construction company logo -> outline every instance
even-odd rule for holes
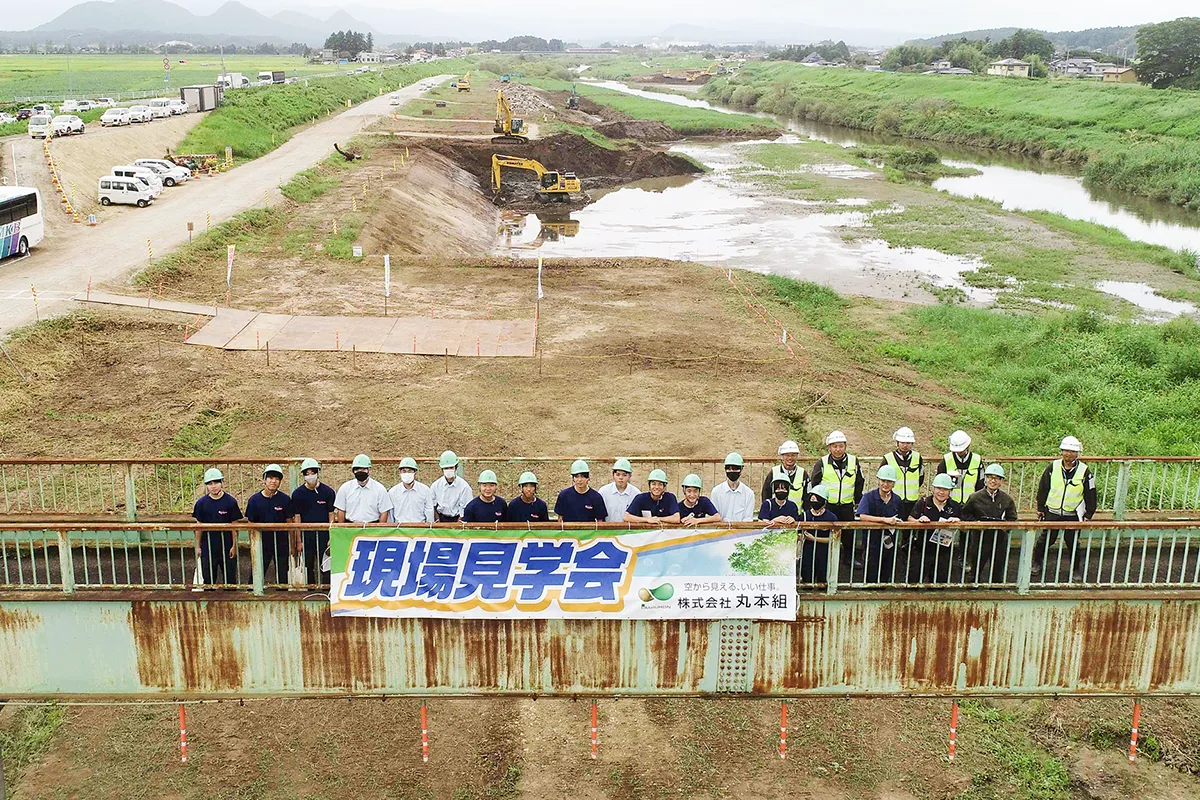
[[[384,611],[415,609],[444,612],[463,612],[477,609],[486,612],[542,612],[554,606],[565,612],[615,613],[624,610],[636,560],[636,551],[609,537],[582,541],[571,538],[475,539],[430,537],[356,536],[350,544],[344,579],[335,582],[333,598],[334,613],[376,609]]]

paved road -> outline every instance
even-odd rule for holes
[[[156,256],[167,253],[187,240],[187,221],[195,222],[197,230],[203,230],[207,211],[215,224],[264,202],[264,191],[273,205],[281,199],[277,185],[326,156],[334,142],[345,143],[376,118],[390,113],[390,95],[384,94],[298,133],[275,151],[214,179],[204,179],[178,188],[179,196],[168,196],[148,209],[131,209],[94,228],[79,226],[58,239],[49,237],[28,258],[0,261],[0,340],[14,329],[33,322],[36,317],[31,286],[37,291],[37,314],[42,318],[68,312],[75,305],[68,299],[85,290],[90,279],[93,285],[130,275],[147,264],[146,239],[152,240]],[[424,79],[395,93],[407,102],[453,76],[446,75]],[[45,200],[55,201],[53,193]]]

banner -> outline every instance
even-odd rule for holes
[[[374,529],[337,527],[331,529],[331,607],[333,615],[459,618],[795,619],[796,607],[796,532],[788,530],[698,530],[685,528],[631,532],[444,531],[425,528]]]

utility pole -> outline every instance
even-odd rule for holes
[[[77,32],[66,37],[67,59],[68,85],[68,92],[70,99],[74,99],[73,91],[73,87],[70,64],[71,47],[70,42],[71,39],[82,34]]]
[[[222,68],[221,70],[223,76],[227,74],[224,56],[223,49],[223,45],[218,44],[221,56],[221,61]]]

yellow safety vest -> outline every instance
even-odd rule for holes
[[[883,457],[885,463],[891,465],[896,471],[900,478],[895,485],[895,490],[902,500],[914,502],[920,498],[920,478],[921,458],[919,452],[914,450],[910,454],[909,462],[910,468],[904,469],[894,450]]]
[[[1046,504],[1047,509],[1054,512],[1062,511],[1066,514],[1075,513],[1084,500],[1085,479],[1088,468],[1084,462],[1077,461],[1073,476],[1069,481],[1065,479],[1061,458],[1053,461],[1051,468],[1050,486]]]
[[[853,455],[847,454],[847,461],[845,470],[840,477],[830,461],[830,457],[827,453],[822,459],[822,485],[826,486],[829,492],[828,503],[832,505],[852,504],[854,500],[855,488],[857,476],[857,461]]]
[[[964,503],[969,496],[974,493],[982,465],[982,457],[976,453],[972,453],[970,457],[966,468],[962,470],[957,479],[955,487],[951,492],[950,498],[959,503]],[[959,467],[953,453],[945,453],[944,462],[947,473],[959,472]]]
[[[786,472],[782,466],[776,466],[772,472],[772,483],[780,476],[789,480],[789,499],[795,501],[798,508],[802,508],[802,503],[804,499],[805,487],[808,482],[808,476],[806,471],[797,464],[795,478],[789,478]]]

